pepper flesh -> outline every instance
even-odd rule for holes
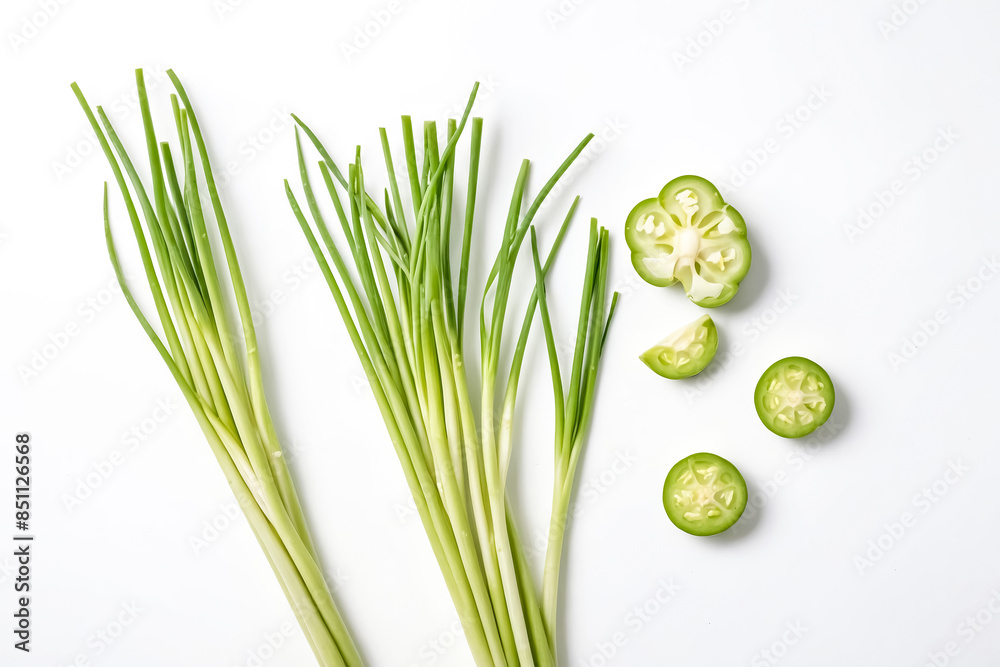
[[[772,432],[782,437],[797,438],[810,434],[825,423],[833,412],[835,393],[833,384],[827,372],[815,362],[803,357],[787,357],[772,364],[762,375],[755,389],[755,406],[762,423]]]
[[[663,491],[663,505],[670,521],[682,531],[699,536],[715,535],[726,530],[736,523],[745,509],[748,501],[748,492],[745,480],[737,468],[729,461],[715,454],[704,452],[688,456],[674,465],[665,479]]]
[[[718,334],[716,326],[710,316],[704,315],[696,320],[676,330],[641,355],[640,359],[652,370],[661,376],[670,379],[682,379],[692,377],[705,369],[715,356],[718,346]]]
[[[657,197],[644,200],[635,206],[627,218],[625,233],[633,264],[640,277],[655,286],[667,286],[680,282],[691,301],[703,307],[716,307],[729,301],[736,293],[750,266],[751,254],[745,221],[736,209],[726,203],[716,187],[704,178],[690,175],[674,179],[665,185]]]

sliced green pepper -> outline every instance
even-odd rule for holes
[[[788,438],[802,437],[813,432],[828,420],[833,410],[835,399],[833,383],[825,370],[813,361],[802,357],[787,357],[774,363],[764,372],[756,386],[754,399],[756,410],[763,424],[775,434]]]
[[[713,359],[718,347],[718,334],[716,326],[710,316],[706,315],[676,330],[641,355],[640,359],[651,369],[659,375],[669,379],[682,379],[690,377],[704,370]]]
[[[739,212],[725,202],[714,185],[702,177],[687,175],[668,182],[656,198],[644,200],[634,207],[627,219],[625,233],[633,264],[640,277],[655,286],[668,286],[680,281],[690,300],[703,307],[716,307],[729,301],[736,293],[750,266],[751,254],[745,222]]]
[[[748,497],[748,490],[743,476],[731,462],[717,455],[709,453],[697,453],[684,458],[672,467],[665,480],[663,491],[663,504],[668,517],[675,526],[690,534],[700,536],[714,535],[726,530],[736,523],[746,508]]]

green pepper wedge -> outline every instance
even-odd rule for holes
[[[746,223],[738,211],[726,203],[716,187],[704,178],[689,175],[677,178],[667,183],[656,198],[643,200],[632,209],[626,221],[625,234],[633,265],[642,279],[656,286],[667,286],[680,282],[691,301],[702,307],[716,307],[729,301],[737,292],[740,282],[747,274],[751,260],[751,250],[747,237]]]
[[[682,379],[692,377],[705,369],[715,356],[718,346],[718,333],[714,321],[706,314],[696,320],[676,330],[641,355],[640,359],[657,374],[668,379]]]

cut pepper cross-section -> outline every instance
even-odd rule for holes
[[[827,372],[813,361],[800,357],[788,357],[772,364],[761,377],[755,390],[755,403],[758,414],[765,426],[777,435],[793,438],[805,436],[814,431],[827,421],[833,410],[835,395],[833,385]]]
[[[745,222],[739,212],[725,202],[713,184],[697,176],[682,176],[671,181],[662,189],[658,197],[642,201],[630,212],[626,224],[626,239],[635,269],[644,280],[656,286],[667,286],[680,281],[691,301],[703,307],[715,307],[727,302],[735,295],[750,266],[751,254]]]
[[[680,529],[693,535],[706,536],[722,532],[735,524],[745,509],[748,498],[746,483],[739,471],[731,462],[714,454],[703,452],[686,457],[673,466],[665,479],[663,493],[663,504],[669,519]]]

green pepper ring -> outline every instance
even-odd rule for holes
[[[626,221],[625,234],[633,265],[640,277],[654,286],[669,286],[680,280],[690,300],[703,307],[716,307],[725,303],[735,296],[740,282],[748,272],[752,255],[745,222],[739,212],[727,204],[713,184],[699,176],[682,176],[667,183],[656,198],[644,200],[633,208]]]

